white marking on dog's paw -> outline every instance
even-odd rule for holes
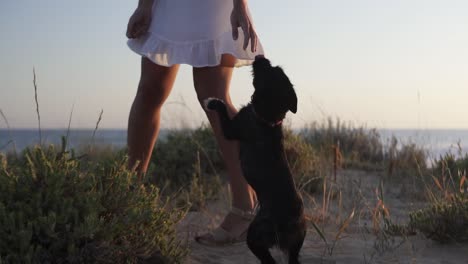
[[[213,97],[209,97],[203,100],[203,106],[206,111],[211,111],[211,109],[208,109],[208,105],[211,101],[215,100],[219,100],[221,101],[220,99]]]

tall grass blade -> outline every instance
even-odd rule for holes
[[[316,231],[319,235],[322,240],[324,241],[327,246],[328,246],[328,242],[322,230],[318,227],[314,221],[310,222],[312,223],[312,225]]]
[[[39,138],[39,145],[42,145],[42,138],[41,123],[41,119],[40,115],[38,99],[37,86],[37,81],[35,69],[33,66],[33,83],[35,94],[36,111],[38,119]]]
[[[335,240],[338,240],[341,236],[341,235],[346,229],[350,224],[352,220],[354,217],[355,212],[355,208],[354,207],[351,213],[348,217],[342,224],[338,232],[335,237]]]
[[[102,108],[99,116],[94,130],[92,136],[92,145],[94,145],[95,141],[95,136],[96,132],[98,129],[100,123],[102,119],[103,111],[103,110]]]
[[[73,103],[69,118],[68,123],[67,131],[64,144],[63,149],[63,151],[66,151],[67,146],[68,146],[70,130],[71,126],[71,122],[73,114],[74,108],[75,103],[74,105]]]
[[[0,114],[5,122],[6,126],[7,126],[8,134],[10,139],[5,145],[5,146],[0,148],[1,149],[2,149],[10,144],[13,144],[13,150],[15,157],[16,155],[16,143],[12,137],[11,128],[9,124],[8,120],[6,116],[2,110],[1,108],[0,110]]]
[[[434,182],[441,192],[442,190],[443,192],[443,188],[442,185],[441,185],[439,180],[434,176],[431,177],[433,178]]]

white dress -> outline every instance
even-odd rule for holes
[[[239,27],[239,38],[235,41],[233,40],[230,19],[231,12],[233,8],[233,0],[155,0],[152,12],[152,21],[148,32],[140,38],[128,40],[128,45],[131,50],[149,59],[158,65],[169,66],[176,64],[186,64],[196,67],[215,66],[220,64],[222,54],[230,54],[237,58],[236,66],[251,65],[256,55],[264,54],[263,48],[259,40],[256,52],[252,53],[249,45],[245,51],[243,47],[243,32]]]

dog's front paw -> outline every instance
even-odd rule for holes
[[[205,110],[215,110],[219,109],[219,108],[224,106],[224,102],[222,100],[215,98],[214,98],[211,97],[204,100],[204,106]]]

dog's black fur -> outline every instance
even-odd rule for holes
[[[302,199],[297,190],[285,155],[281,122],[288,111],[296,113],[297,107],[297,98],[293,86],[281,68],[272,66],[267,58],[257,58],[253,65],[253,83],[255,90],[250,104],[244,107],[231,119],[223,102],[217,99],[208,99],[206,105],[208,109],[218,111],[223,133],[228,140],[240,140],[240,159],[243,172],[247,181],[256,192],[260,206],[258,213],[248,229],[247,242],[249,249],[260,259],[262,264],[275,263],[269,251],[273,246],[277,246],[288,254],[290,264],[299,263],[298,258],[306,233],[306,225]]]

